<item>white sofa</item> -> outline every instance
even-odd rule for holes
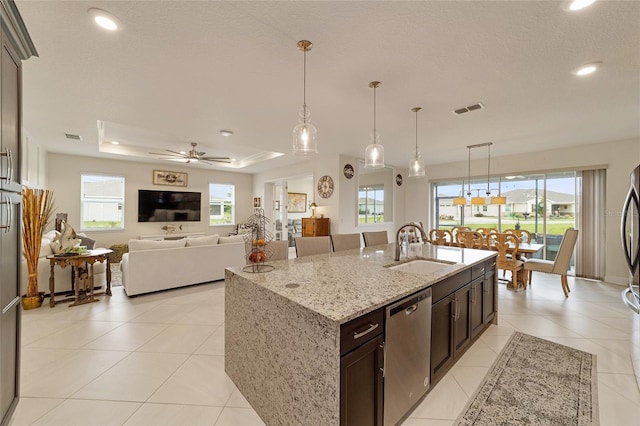
[[[245,266],[245,244],[241,236],[231,237],[220,237],[216,234],[209,236],[176,240],[153,241],[149,240],[129,240],[129,252],[124,254],[121,262],[122,276],[122,281],[126,294],[130,296],[162,290],[224,279],[226,267]]]
[[[38,290],[49,295],[50,261],[46,259],[46,256],[53,254],[50,244],[53,239],[56,235],[56,231],[49,231],[43,235],[41,248],[40,250],[37,268],[38,282]],[[57,265],[54,269],[55,289],[55,293],[71,291],[71,281],[72,267],[61,268]],[[94,267],[94,287],[100,287],[104,288],[106,285],[106,263],[95,262]],[[28,281],[28,271],[25,258],[23,254],[21,262],[21,286],[22,294],[26,293]],[[90,249],[95,248],[91,245]],[[79,233],[78,236],[84,236]]]

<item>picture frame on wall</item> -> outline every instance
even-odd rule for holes
[[[153,170],[153,185],[161,185],[182,187],[186,187],[188,183],[188,173],[169,171]]]
[[[307,193],[288,193],[288,213],[302,213],[306,212],[307,208]]]
[[[253,202],[253,207],[256,208],[260,208],[261,206],[261,197],[254,197]]]

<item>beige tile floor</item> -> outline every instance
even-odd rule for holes
[[[224,282],[217,282],[133,298],[126,297],[121,286],[114,289],[113,296],[96,303],[71,308],[64,305],[25,312],[23,316],[21,399],[10,425],[257,425],[264,424],[224,372]],[[619,294],[623,287],[577,279],[568,279],[573,293],[565,300],[557,276],[534,274],[533,286],[525,291],[513,292],[499,284],[499,325],[491,326],[415,410],[404,424],[409,426],[448,425],[453,423],[485,375],[513,331],[517,330],[597,354],[600,421],[602,425],[640,425],[640,394],[634,378],[629,350],[632,339],[640,342],[640,318],[622,305]]]

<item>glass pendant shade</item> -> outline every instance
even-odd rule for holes
[[[373,142],[366,147],[365,154],[365,163],[364,167],[370,169],[378,169],[384,167],[384,147],[379,143],[377,143],[379,136],[376,131],[375,133],[374,131]]]
[[[293,128],[293,147],[292,154],[298,156],[312,156],[318,154],[317,143],[317,131],[314,125],[311,124],[309,118],[310,114],[309,109],[305,106],[303,106],[300,111],[300,123]]]
[[[499,195],[497,196],[491,197],[491,204],[494,205],[506,205],[506,197],[504,196]]]
[[[365,161],[364,168],[369,169],[379,169],[384,167],[384,147],[379,143],[380,136],[376,129],[376,89],[382,84],[378,81],[369,82],[369,87],[373,89],[374,93],[373,108],[373,130],[371,134],[371,143],[366,147],[365,154]]]
[[[416,115],[416,132],[415,153],[414,158],[410,161],[409,168],[409,177],[425,177],[425,165],[422,159],[421,153],[418,147],[418,118],[417,113],[423,108],[419,107],[415,107],[411,109]]]
[[[424,163],[421,158],[417,157],[410,161],[409,172],[409,177],[424,177],[425,175],[425,167]]]
[[[296,156],[312,156],[318,154],[317,143],[317,130],[310,122],[310,112],[306,102],[306,52],[310,50],[313,46],[311,42],[307,40],[302,40],[297,43],[298,49],[304,52],[303,92],[303,104],[299,112],[298,124],[293,128],[293,143],[292,154]]]

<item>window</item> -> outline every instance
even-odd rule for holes
[[[235,224],[235,185],[209,183],[209,222],[210,226]]]
[[[565,230],[570,227],[576,227],[576,214],[580,212],[576,202],[576,187],[580,179],[580,172],[568,171],[542,174],[535,174],[520,176],[495,177],[490,179],[490,188],[496,196],[499,188],[501,194],[507,198],[507,205],[501,206],[488,204],[456,206],[452,201],[454,197],[471,192],[473,196],[483,196],[486,191],[486,180],[477,179],[465,184],[463,189],[460,181],[437,182],[433,185],[434,201],[434,214],[433,222],[438,229],[449,229],[453,226],[468,226],[474,229],[481,227],[486,228],[495,228],[502,232],[509,229],[525,229],[531,233],[535,241],[545,244],[544,250],[533,257],[542,257],[548,260],[554,260]]]
[[[80,226],[81,230],[107,230],[124,229],[124,207],[125,179],[121,176],[95,175],[81,174],[81,222]]]
[[[360,224],[367,223],[373,223],[384,222],[384,188],[383,184],[378,186],[367,186],[359,188],[359,201],[358,210],[359,222]]]

